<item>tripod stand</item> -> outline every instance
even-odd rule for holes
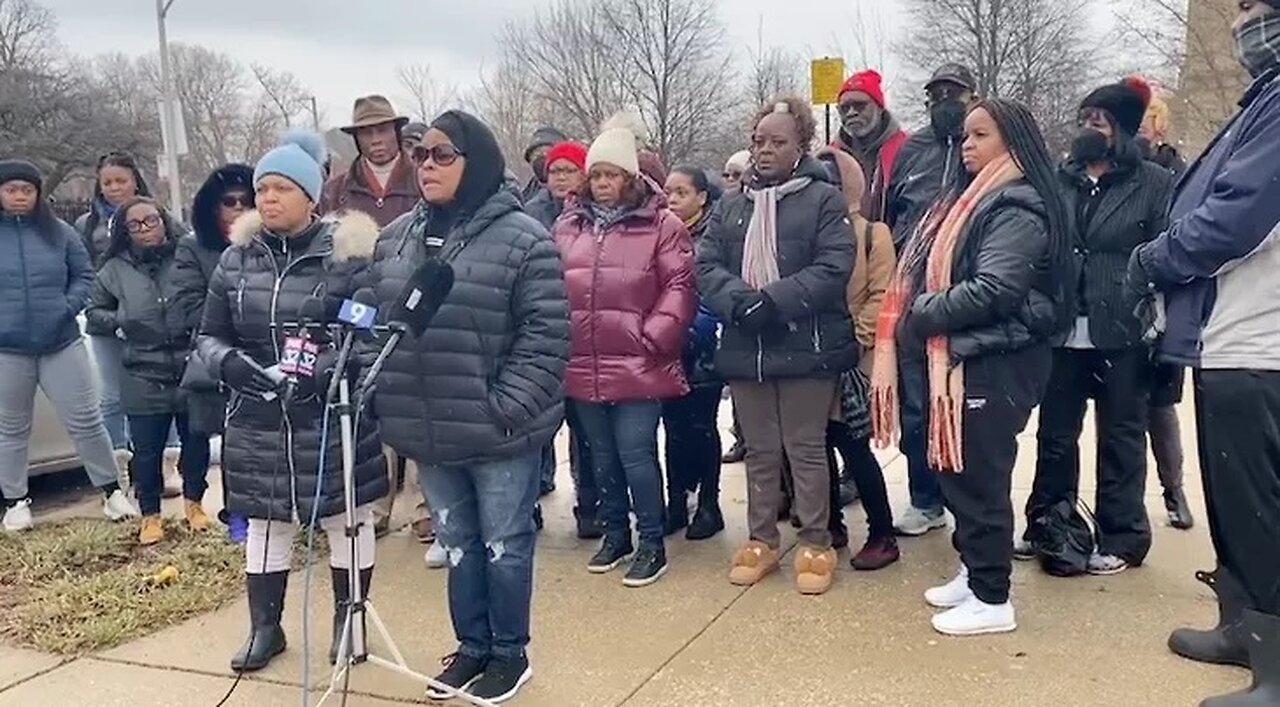
[[[356,520],[355,471],[355,450],[354,431],[358,421],[353,413],[350,397],[350,383],[339,366],[337,386],[338,400],[333,406],[339,417],[344,497],[345,536],[350,545],[351,568],[348,572],[349,601],[329,687],[315,707],[323,705],[333,696],[345,691],[346,681],[354,667],[366,662],[408,677],[479,707],[493,707],[493,703],[453,688],[412,670],[371,602],[365,596],[361,581],[358,536],[360,523]],[[370,619],[382,643],[391,654],[390,659],[369,653],[366,619]],[[358,409],[363,408],[363,396]]]

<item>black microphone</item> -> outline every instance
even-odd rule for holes
[[[278,369],[288,377],[283,392],[283,396],[286,406],[297,390],[300,378],[314,379],[319,349],[317,343],[311,340],[310,327],[317,324],[323,326],[326,312],[324,300],[312,294],[304,299],[298,310],[299,329],[296,335],[286,337],[283,343]]]
[[[351,299],[343,301],[338,317],[341,326],[345,331],[338,356],[326,395],[326,402],[332,402],[337,394],[340,381],[346,374],[346,368],[351,355],[355,340],[359,336],[371,330],[377,313],[377,295],[371,288],[360,288],[353,294]]]
[[[404,289],[392,306],[388,320],[388,327],[393,331],[374,362],[366,373],[359,387],[359,395],[361,399],[373,385],[391,352],[397,347],[405,334],[409,333],[416,337],[423,333],[445,300],[454,283],[454,271],[448,263],[437,259],[429,259],[411,275]]]

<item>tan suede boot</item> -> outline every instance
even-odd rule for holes
[[[729,578],[731,583],[738,586],[750,586],[757,583],[769,574],[777,569],[779,565],[779,556],[777,551],[758,541],[750,541],[735,554]]]
[[[189,526],[192,531],[200,532],[208,529],[212,522],[204,510],[200,502],[189,500],[184,500],[184,513]]]
[[[819,595],[828,591],[832,585],[838,559],[837,552],[833,549],[821,550],[806,546],[802,546],[797,552],[794,565],[796,574],[796,583],[797,589],[801,594],[812,595]]]
[[[164,531],[161,516],[157,515],[146,515],[141,520],[138,539],[140,544],[145,546],[157,544],[163,540],[164,536]]]

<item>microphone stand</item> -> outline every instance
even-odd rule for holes
[[[355,428],[368,391],[367,385],[360,389],[358,406],[353,410],[350,383],[346,374],[346,362],[342,354],[350,354],[351,346],[344,342],[335,373],[337,400],[333,401],[331,395],[326,402],[339,416],[344,501],[344,530],[350,550],[351,566],[348,572],[349,601],[329,687],[316,704],[320,707],[336,694],[346,693],[346,682],[355,666],[368,663],[410,678],[477,707],[495,707],[493,703],[447,685],[411,669],[373,604],[365,595],[360,576],[360,550],[358,540],[360,525],[356,518],[355,471]],[[372,623],[382,643],[391,655],[390,659],[368,652],[368,619]],[[366,380],[371,381],[381,371],[384,355],[371,368]]]

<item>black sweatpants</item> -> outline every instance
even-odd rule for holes
[[[1089,350],[1056,349],[1053,353],[1053,372],[1040,410],[1035,481],[1026,509],[1029,524],[1057,502],[1078,497],[1081,464],[1079,442],[1089,397],[1095,400],[1097,490],[1094,505],[1101,554],[1116,555],[1135,567],[1141,564],[1151,548],[1152,532],[1144,501],[1147,471],[1146,437],[1151,368],[1146,347],[1117,350]]]
[[[1280,491],[1280,371],[1232,370],[1201,370],[1195,374],[1195,405],[1200,464],[1206,499],[1210,532],[1218,561],[1241,581],[1249,598],[1249,608],[1280,617]]]
[[[1001,604],[1008,600],[1012,567],[1014,517],[1011,496],[1012,475],[1018,451],[1017,436],[1025,427],[1031,412],[1042,398],[1050,375],[1051,351],[1047,345],[1037,345],[1017,352],[985,356],[964,361],[965,401],[963,421],[963,469],[961,473],[938,473],[947,508],[953,513],[956,522],[953,543],[969,573],[969,586],[979,599],[990,604]]]
[[[871,449],[869,437],[855,438],[848,425],[835,421],[829,421],[827,428],[827,457],[829,473],[831,480],[831,515],[833,528],[843,522],[839,496],[838,469],[835,462],[835,450],[839,451],[845,462],[847,472],[851,475],[867,517],[869,539],[894,538],[893,520],[882,470]]]
[[[723,383],[695,387],[683,397],[662,401],[662,423],[665,434],[665,464],[668,498],[683,498],[683,494],[698,489],[700,502],[711,506],[718,500],[721,459],[721,444],[717,421]]]

